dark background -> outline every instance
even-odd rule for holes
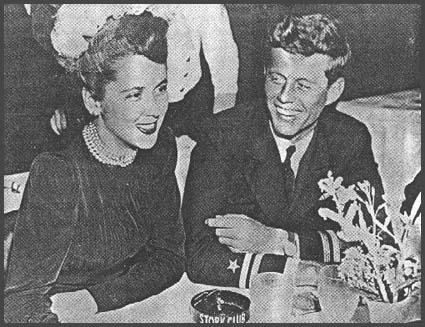
[[[352,56],[346,71],[346,89],[343,95],[344,100],[360,97],[381,94],[419,87],[420,74],[419,67],[421,16],[421,6],[417,4],[226,4],[235,40],[239,49],[240,62],[238,102],[262,96],[263,90],[263,65],[261,53],[261,44],[268,27],[283,15],[291,13],[296,14],[324,13],[333,16],[339,20],[351,46]],[[60,148],[67,144],[66,138],[55,136],[49,125],[50,115],[59,107],[66,106],[71,127],[77,126],[84,111],[81,106],[79,85],[74,79],[66,75],[63,70],[56,62],[48,48],[42,39],[35,40],[32,33],[32,23],[22,4],[4,5],[4,79],[5,157],[5,174],[27,171],[34,156],[43,151]],[[185,111],[176,109],[175,113],[183,113],[175,119],[181,122],[188,121],[188,125],[196,124],[193,120],[201,115],[212,114],[206,111],[212,108],[204,94],[211,94],[209,76],[207,71],[199,86],[189,96],[191,101],[181,102],[178,107],[186,107]]]
[[[260,4],[250,5],[228,4],[227,7],[235,40],[239,47],[240,59],[240,65],[239,98],[262,95],[262,85],[255,82],[262,79],[263,73],[263,65],[261,55],[261,41],[269,26],[276,22],[282,15],[291,14],[306,14],[321,13],[329,15],[339,20],[343,31],[351,47],[352,55],[346,70],[346,89],[342,99],[350,99],[358,97],[376,95],[418,87],[420,78],[419,64],[421,17],[421,6],[417,4]]]

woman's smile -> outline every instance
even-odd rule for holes
[[[158,117],[155,121],[151,122],[142,122],[136,123],[136,127],[143,133],[147,135],[153,134],[156,131],[157,127]]]

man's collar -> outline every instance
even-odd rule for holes
[[[267,103],[264,98],[260,103],[260,107],[256,108],[256,112],[254,114],[254,118],[250,122],[249,130],[250,130],[251,147],[246,148],[246,152],[252,157],[260,161],[267,160],[274,151],[278,154],[278,148],[277,148],[273,133],[270,129],[270,116],[268,112]],[[300,139],[309,136],[309,132],[312,132],[317,131],[317,127],[326,111],[334,110],[334,104],[325,107],[315,124],[309,129],[305,131],[300,135]]]
[[[273,124],[271,120],[269,120],[269,123],[270,129],[274,138],[278,144],[288,144],[288,146],[291,144],[296,144],[306,139],[311,139],[311,137],[317,125],[317,120],[306,129],[301,132],[294,137],[289,139],[277,135],[274,129]]]

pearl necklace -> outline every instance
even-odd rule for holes
[[[96,127],[91,121],[89,124],[84,126],[82,133],[85,143],[88,149],[93,156],[100,162],[104,164],[116,166],[125,167],[129,165],[133,162],[135,158],[137,153],[137,149],[132,151],[130,154],[117,156],[110,152],[100,138]]]

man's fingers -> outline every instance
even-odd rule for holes
[[[210,218],[206,220],[206,224],[210,227],[225,228],[230,228],[234,227],[234,223],[232,219],[228,219],[223,217],[218,217],[220,218]]]
[[[210,226],[210,227],[227,228],[241,228],[250,218],[244,215],[238,214],[227,214],[224,216],[216,216],[216,218],[210,218],[206,220],[206,224]]]
[[[231,246],[228,246],[228,247],[232,252],[237,253],[244,253],[244,251],[238,249]]]
[[[50,120],[50,125],[55,134],[60,135],[60,132],[58,130],[56,125],[55,114],[53,115],[52,116]]]
[[[236,231],[232,228],[217,228],[215,231],[216,235],[220,237],[225,237],[234,239],[236,235]]]
[[[243,252],[244,250],[244,243],[238,240],[225,237],[219,237],[218,239],[220,243],[228,246],[230,250],[232,248],[236,250],[236,251]]]
[[[235,248],[237,247],[236,245],[236,241],[233,239],[225,237],[219,237],[218,240],[221,244],[227,245],[227,246]]]

